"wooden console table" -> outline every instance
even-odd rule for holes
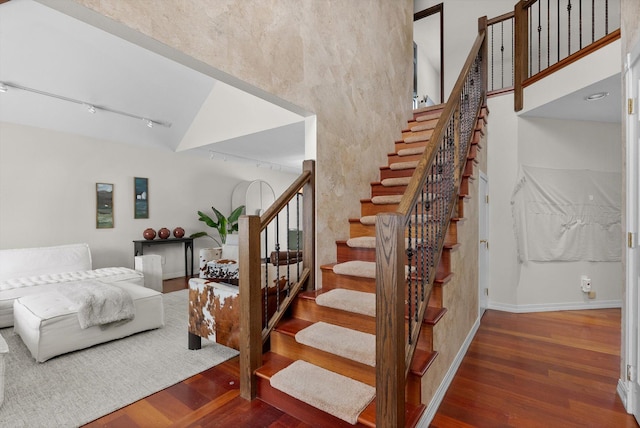
[[[143,247],[148,246],[172,244],[183,243],[184,245],[185,271],[185,276],[188,277],[193,276],[194,270],[193,238],[169,238],[165,239],[141,240],[134,240],[134,256],[143,255]],[[191,253],[191,260],[190,267],[191,275],[188,274],[188,259],[187,252],[189,249]]]

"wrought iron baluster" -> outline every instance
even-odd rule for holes
[[[408,342],[411,346],[412,342],[412,333],[413,329],[412,314],[412,276],[411,269],[413,256],[412,237],[412,225],[410,220],[407,226],[407,245],[406,252],[408,268],[408,274],[406,275],[407,293],[407,301],[408,309],[407,307],[408,319]],[[415,210],[415,204],[414,207]]]
[[[571,13],[572,7],[571,0],[568,0],[567,9],[568,14],[567,18],[568,22],[568,34],[567,32],[568,38],[568,48],[567,55],[568,57],[571,53]]]
[[[532,61],[533,63],[532,45],[530,41],[532,40],[532,24],[533,16],[532,18],[531,8],[529,8],[528,11],[528,18],[529,24],[528,22],[529,30],[529,70],[528,77],[532,76]]]
[[[557,62],[561,61],[560,60],[560,0],[558,0],[557,3]]]
[[[605,0],[605,35],[608,35],[609,33],[609,29],[608,31],[609,25],[609,0]]]
[[[551,66],[550,65],[550,0],[547,0],[547,67]]]
[[[491,49],[491,90],[495,90],[494,81],[494,30],[495,25],[491,25],[489,29],[490,31],[491,39],[490,43]]]
[[[270,261],[268,250],[268,227],[264,229],[264,262],[264,290],[263,294],[264,302],[264,325],[263,330],[268,328],[268,322],[269,320],[267,307],[268,301],[268,265]]]
[[[504,81],[504,21],[501,21],[501,49],[500,47],[501,53],[501,88],[505,88]]]
[[[592,8],[591,12],[592,20],[592,43],[594,43],[595,39],[595,0],[592,0]]]
[[[538,72],[540,72],[541,68],[541,33],[542,29],[541,22],[541,4],[539,1],[537,5],[538,7],[538,24],[537,28],[538,36]]]
[[[583,28],[582,21],[582,0],[579,0],[579,49],[582,49],[582,26]]]

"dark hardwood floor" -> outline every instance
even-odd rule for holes
[[[620,309],[516,314],[494,311],[488,311],[432,423],[431,428],[458,427],[638,427],[634,418],[626,413],[616,392],[619,368],[620,338]],[[248,402],[239,397],[238,360],[235,358],[90,423],[87,427],[239,427],[301,428],[310,426],[258,400]],[[186,278],[164,281],[164,292],[187,288]]]

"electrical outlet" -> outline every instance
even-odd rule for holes
[[[166,261],[166,259],[164,255],[162,255],[161,258],[161,264],[164,265],[165,265]]]
[[[583,292],[587,293],[591,291],[591,279],[586,275],[582,275],[581,278],[581,288]]]

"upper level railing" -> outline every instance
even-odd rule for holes
[[[262,216],[242,216],[239,221],[239,233],[240,341],[240,393],[243,398],[250,400],[256,397],[257,380],[253,374],[262,364],[262,352],[264,343],[295,297],[301,289],[314,289],[315,235],[315,161],[304,161],[302,173]]]
[[[496,93],[513,90],[514,74],[514,37],[515,27],[514,12],[509,12],[498,17],[487,20],[488,58],[488,69],[489,73],[487,87],[489,93]]]
[[[376,425],[386,427],[404,426],[405,390],[406,377],[414,354],[450,221],[458,200],[458,193],[478,115],[486,99],[487,62],[486,17],[480,19],[478,35],[459,77],[445,106],[396,212],[377,214],[376,222]]]
[[[489,60],[489,92],[494,93],[515,89],[515,111],[521,110],[523,105],[522,92],[523,88],[618,38],[620,23],[620,0],[520,0],[515,6],[513,11],[492,19],[488,20]]]

